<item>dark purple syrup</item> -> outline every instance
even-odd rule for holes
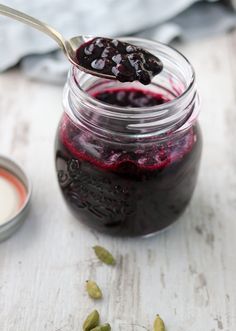
[[[137,80],[145,85],[150,84],[152,78],[163,70],[163,65],[160,59],[142,48],[114,39],[102,38],[97,37],[81,45],[78,49],[76,55],[79,65],[94,72],[94,74],[101,73],[111,75],[116,77],[116,79],[122,82],[131,82]]]
[[[88,132],[83,131],[74,125],[67,115],[63,116],[59,129],[56,147],[56,165],[60,186],[64,197],[69,207],[79,220],[93,228],[109,234],[123,236],[136,236],[154,233],[166,227],[175,221],[181,214],[189,202],[195,187],[199,165],[201,150],[201,135],[197,126],[193,127],[180,137],[161,143],[154,143],[144,144],[139,142],[132,148],[120,144],[114,145],[100,139]],[[93,96],[104,102],[115,105],[137,107],[158,105],[167,101],[160,96],[137,89],[109,89]]]

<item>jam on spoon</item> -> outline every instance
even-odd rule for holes
[[[94,71],[94,75],[103,73],[102,74],[113,76],[118,80],[122,82],[131,82],[137,80],[144,85],[148,85],[153,77],[161,72],[163,68],[163,65],[160,59],[142,48],[114,39],[97,37],[83,44],[77,49],[76,56],[77,60],[81,67],[83,67],[91,71]]]

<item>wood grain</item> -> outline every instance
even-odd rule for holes
[[[147,239],[116,239],[101,235],[78,223],[68,212],[58,190],[55,172],[53,155],[55,130],[61,113],[61,88],[30,81],[25,78],[16,70],[0,75],[0,152],[12,156],[24,165],[32,180],[34,190],[30,214],[24,226],[10,239],[0,244],[0,330],[5,331],[73,331],[80,330],[84,317],[95,307],[101,311],[102,320],[111,322],[115,330],[143,330],[151,327],[156,313],[160,314],[166,322],[168,331],[197,331],[201,330],[214,331],[236,331],[236,242],[235,238],[236,230],[236,94],[235,90],[236,76],[236,33],[183,46],[177,45],[192,62],[196,70],[199,88],[202,98],[202,111],[200,119],[204,137],[204,151],[199,181],[191,204],[181,219],[171,228],[155,237]],[[100,244],[110,249],[119,261],[116,267],[105,266],[96,259],[91,248],[94,244]],[[95,304],[87,295],[84,289],[84,281],[89,278],[96,280],[104,292],[104,300]]]

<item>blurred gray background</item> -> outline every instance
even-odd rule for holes
[[[66,37],[82,34],[90,34],[96,36],[111,36],[134,35],[169,43],[177,38],[183,42],[216,34],[234,28],[236,24],[236,0],[201,1],[195,0],[79,0],[42,0],[38,1],[20,0],[10,0],[3,3],[37,17],[53,26]],[[57,48],[57,44],[45,35],[25,25],[0,15],[0,71],[4,71],[18,64],[24,74],[32,78],[41,80],[60,85],[64,82],[69,65],[64,56]]]

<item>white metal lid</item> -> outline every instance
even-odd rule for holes
[[[30,181],[21,167],[12,160],[4,156],[0,156],[0,241],[4,240],[8,237],[15,232],[25,219],[28,211],[31,195],[32,190]]]

